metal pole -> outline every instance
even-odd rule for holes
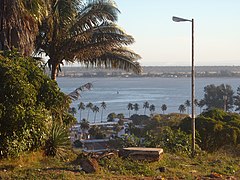
[[[192,47],[192,157],[196,156],[195,155],[195,102],[194,104],[195,98],[195,73],[194,56],[194,19],[192,19]]]

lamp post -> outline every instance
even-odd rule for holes
[[[191,19],[191,20],[178,17],[173,16],[172,19],[175,22],[183,22],[187,21],[192,23],[192,64],[191,81],[192,81],[191,84],[192,84],[191,88],[192,94],[191,100],[192,110],[192,157],[194,157],[195,153],[195,102],[194,104],[195,98],[195,73],[194,56],[194,19]]]

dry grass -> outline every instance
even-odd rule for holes
[[[64,161],[57,159],[44,157],[42,152],[36,152],[24,155],[16,159],[0,160],[0,179],[70,179],[82,179],[86,180],[115,179],[133,179],[159,179],[163,178],[168,179],[172,178],[179,179],[194,179],[209,178],[212,173],[214,172],[220,175],[224,180],[228,177],[235,177],[236,179],[240,179],[240,157],[229,154],[225,151],[221,151],[216,153],[200,155],[193,159],[179,155],[166,153],[160,161],[151,163],[145,162],[135,162],[128,160],[123,160],[117,157],[105,160],[100,163],[102,165],[100,171],[94,174],[86,174],[79,170],[80,166],[70,163],[76,158],[76,154],[69,154],[69,158]],[[164,172],[160,172],[161,167],[164,167]]]

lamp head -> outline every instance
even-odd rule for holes
[[[182,18],[173,16],[172,19],[174,22],[182,22],[187,21],[192,22],[192,20]]]

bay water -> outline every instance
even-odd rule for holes
[[[80,78],[62,77],[58,77],[57,80],[59,86],[64,93],[68,94],[77,88],[87,83],[93,83],[93,88],[89,91],[82,92],[79,100],[73,101],[72,106],[78,109],[78,104],[82,101],[85,105],[90,102],[99,107],[99,111],[97,114],[96,122],[101,121],[101,102],[105,102],[107,106],[104,111],[103,118],[105,122],[108,114],[113,112],[117,114],[122,113],[127,117],[130,115],[127,107],[130,102],[131,104],[139,103],[139,109],[138,114],[144,114],[143,103],[147,100],[151,106],[152,103],[156,108],[155,113],[162,113],[161,108],[162,104],[167,104],[167,109],[165,113],[179,112],[178,107],[187,100],[191,100],[191,78],[163,78],[159,77],[151,78],[153,77],[142,78],[144,77],[136,78],[120,78],[116,77],[102,78]],[[219,78],[196,78],[195,83],[196,99],[201,100],[204,95],[204,87],[211,84],[219,85],[222,84],[230,84],[236,94],[237,87],[240,85],[240,78]],[[92,110],[89,117],[89,122],[93,122],[94,115]],[[85,109],[82,113],[81,118],[87,118],[87,110]],[[80,115],[79,110],[75,116],[79,120]],[[199,114],[199,108],[196,106],[196,113]],[[150,114],[148,109],[146,115]],[[133,114],[134,110],[130,113]]]

